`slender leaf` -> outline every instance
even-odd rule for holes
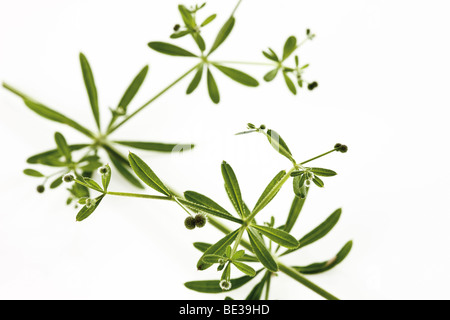
[[[232,216],[228,211],[209,198],[199,193],[192,191],[186,191],[184,194],[186,200],[190,201],[209,208],[217,211],[227,215]]]
[[[180,12],[182,18],[187,27],[191,28],[191,29],[195,28],[195,21],[190,11],[183,5],[179,5],[178,8]]]
[[[253,228],[257,229],[259,232],[266,236],[273,241],[287,248],[291,249],[295,249],[299,246],[299,242],[292,236],[288,233],[284,231],[277,229],[265,226],[253,225]]]
[[[53,150],[46,151],[32,156],[27,159],[27,163],[33,164],[37,164],[50,158],[57,159],[61,156],[60,151],[57,149],[51,149]],[[75,145],[70,145],[68,146],[71,151],[74,151],[79,150],[85,148],[89,146],[88,144],[77,144]]]
[[[113,164],[121,175],[133,185],[137,187],[137,188],[144,189],[143,185],[139,182],[139,181],[127,168],[114,153],[112,153],[108,152],[109,157],[111,160]]]
[[[273,51],[272,49],[270,53],[264,51],[262,52],[265,57],[270,60],[277,62],[279,62],[279,60],[277,56]]]
[[[317,241],[322,238],[332,230],[339,220],[342,212],[342,209],[338,209],[332,213],[328,218],[317,227],[299,240],[300,244],[300,248],[302,248]]]
[[[191,94],[198,86],[201,80],[203,72],[203,64],[200,64],[195,75],[193,79],[189,85],[187,89],[186,94]]]
[[[241,71],[231,68],[223,66],[218,64],[213,65],[223,73],[235,81],[244,85],[252,87],[257,87],[259,84],[257,80],[245,73]]]
[[[114,143],[116,143],[138,149],[161,152],[169,152],[189,150],[193,149],[195,145],[193,144],[170,144],[150,142],[130,141],[114,141]]]
[[[210,23],[215,19],[217,15],[215,14],[212,15],[205,19],[203,23],[202,22],[200,26],[203,27]]]
[[[324,183],[318,176],[314,176],[313,179],[314,184],[315,184],[319,187],[323,188],[324,187]]]
[[[43,176],[45,175],[40,172],[36,170],[32,169],[26,169],[22,172],[26,175],[34,177],[45,177]]]
[[[292,267],[301,273],[306,274],[316,274],[324,272],[329,270],[333,268],[339,264],[345,259],[352,249],[353,243],[352,241],[348,241],[344,246],[335,256],[327,261],[318,263],[314,263],[310,265],[306,266],[300,266]]]
[[[244,262],[256,262],[260,261],[255,257],[247,254],[244,254],[244,256],[237,258],[236,259],[233,255],[233,259],[235,259]],[[193,244],[195,248],[202,252],[205,252],[211,245],[212,244],[200,242],[196,242]]]
[[[92,71],[88,61],[84,54],[80,52],[80,62],[83,76],[91,107],[97,126],[100,130],[100,118],[97,91]]]
[[[65,124],[72,127],[82,133],[92,138],[94,137],[94,134],[89,130],[84,127],[73,120],[56,111],[37,102],[30,100],[24,99],[24,102],[27,107],[36,113],[45,118],[53,121]]]
[[[294,192],[296,196],[302,199],[305,199],[309,190],[309,187],[306,187],[305,183],[305,175],[300,175],[302,176],[295,176],[293,180],[293,186]]]
[[[295,196],[291,205],[287,220],[285,225],[283,229],[287,232],[290,233],[298,218],[300,214],[306,199],[306,197],[302,198]]]
[[[95,199],[95,203],[90,207],[84,206],[78,213],[76,217],[76,221],[82,221],[89,217],[97,208],[104,197],[104,195],[101,195]]]
[[[295,95],[297,94],[297,90],[295,85],[286,72],[283,72],[283,75],[287,86],[290,91]]]
[[[220,255],[210,254],[208,255],[206,255],[202,257],[203,262],[210,264],[214,264],[219,262],[222,258],[223,261],[224,257]]]
[[[297,44],[297,40],[296,37],[292,36],[288,38],[285,44],[283,52],[283,61],[287,59],[296,49]]]
[[[67,162],[71,162],[72,158],[70,148],[69,148],[65,138],[64,137],[61,133],[57,132],[56,132],[54,137],[56,142],[57,148],[61,154],[65,157]]]
[[[118,105],[118,107],[122,107],[125,111],[126,112],[128,106],[131,101],[135,96],[140,88],[146,77],[149,68],[148,65],[143,68],[133,80],[125,92],[120,101]]]
[[[253,268],[246,264],[240,262],[234,261],[233,260],[232,264],[242,272],[251,277],[254,277],[256,274],[256,272]]]
[[[60,186],[63,182],[63,176],[60,176],[54,180],[50,185],[50,189],[54,189]]]
[[[311,170],[315,175],[327,177],[334,176],[338,174],[334,171],[329,169],[317,168],[311,168]]]
[[[267,137],[273,148],[278,152],[293,162],[295,162],[295,161],[292,156],[291,152],[285,142],[278,133],[273,130],[269,129],[268,131],[267,129]]]
[[[255,206],[256,209],[264,200],[266,203],[266,205],[276,196],[279,190],[270,197],[270,199],[266,199],[266,198],[271,191],[276,187],[277,183],[283,179],[284,176],[285,178],[286,173],[283,169],[275,176],[267,186],[258,200]]]
[[[235,19],[232,15],[226,22],[219,32],[208,55],[209,55],[217,49],[227,38],[231,32],[234,26],[235,22]]]
[[[278,272],[278,266],[271,253],[267,249],[264,244],[261,240],[257,232],[251,226],[247,229],[251,245],[255,254],[262,264],[269,270],[273,272]]]
[[[275,78],[278,73],[279,68],[276,68],[270,71],[264,76],[264,80],[267,82],[269,82],[275,79]]]
[[[104,166],[107,170],[108,171],[104,174],[102,174],[102,183],[104,191],[106,192],[110,183],[111,178],[111,174],[112,174],[110,166],[108,164]]]
[[[197,57],[196,55],[184,49],[174,45],[168,43],[162,42],[151,42],[147,44],[150,48],[160,53],[173,56],[195,57]]]
[[[169,37],[172,39],[176,39],[181,38],[191,33],[191,31],[187,30],[183,30],[185,31],[179,31],[174,33]]]
[[[254,286],[256,287],[254,287],[246,298],[245,300],[260,300],[261,298],[263,289],[265,284],[267,280],[270,275],[270,273],[266,272],[266,273],[259,283]]]
[[[193,32],[195,33],[192,33],[192,36],[197,45],[202,52],[204,52],[206,48],[205,42],[201,35],[197,32]]]
[[[215,244],[208,248],[200,259],[197,264],[197,269],[200,270],[205,270],[210,267],[211,267],[212,264],[203,262],[203,258],[204,256],[213,254],[218,255],[223,255],[225,252],[227,247],[233,243],[237,236],[240,230],[240,228],[230,233],[229,233]]]
[[[208,67],[207,74],[207,83],[209,95],[212,101],[216,104],[218,104],[220,101],[220,94],[215,80],[209,68]]]
[[[129,161],[131,166],[133,170],[140,179],[146,184],[155,190],[168,196],[171,195],[170,191],[162,182],[145,162],[140,158],[136,155],[130,152],[129,155]]]
[[[204,281],[197,281],[187,282],[184,284],[187,288],[197,292],[214,294],[215,293],[223,293],[223,291],[219,286],[220,280],[208,280]],[[244,276],[236,279],[230,279],[231,287],[228,291],[234,290],[239,288],[246,284],[254,278],[249,276],[248,276]],[[258,270],[257,273],[258,273],[262,270]]]
[[[231,201],[235,207],[238,214],[242,217],[248,216],[245,210],[245,205],[243,201],[238,181],[234,172],[231,166],[227,163],[224,160],[221,165],[221,170],[225,185],[225,189],[226,189]]]
[[[243,223],[243,221],[232,216],[228,214],[226,214],[221,211],[202,205],[189,201],[182,199],[178,199],[179,202],[190,208],[194,210],[203,212],[212,215],[234,222],[241,224]]]

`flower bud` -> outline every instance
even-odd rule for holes
[[[225,280],[221,280],[219,284],[220,288],[225,291],[230,290],[232,286],[230,281]]]
[[[103,166],[98,169],[99,174],[103,175],[107,174],[109,170],[108,169],[107,167]]]
[[[196,225],[195,222],[195,218],[194,218],[190,216],[188,216],[185,220],[184,222],[185,226],[188,230],[190,230],[194,229]]]

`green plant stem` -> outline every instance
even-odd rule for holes
[[[268,277],[266,283],[265,300],[269,300],[269,295],[271,280],[272,274],[270,273],[268,273]]]
[[[3,82],[2,85],[4,88],[17,95],[23,99],[34,101],[34,100],[29,97],[20,91],[7,84],[8,83]]]
[[[237,250],[238,247],[242,239],[243,234],[246,229],[246,227],[241,227],[237,236],[235,242],[234,246],[230,255],[230,258],[233,257],[233,256]]]
[[[328,300],[339,300],[339,299],[325,290],[321,288],[304,277],[304,276],[294,269],[290,267],[286,266],[282,263],[278,262],[279,270],[292,278],[310,289]]]
[[[335,151],[336,151],[336,149],[332,149],[334,150],[331,150],[327,152],[315,157],[300,163],[299,164],[299,165],[303,165],[317,159],[329,154]]]
[[[128,197],[143,198],[149,199],[164,200],[172,200],[173,202],[173,198],[172,197],[164,196],[159,196],[143,194],[132,193],[118,192],[109,192],[109,191],[105,193],[109,195]]]
[[[208,222],[213,226],[220,231],[225,234],[228,234],[233,231],[231,230],[220,222],[216,220],[216,219],[212,217],[208,217]],[[251,252],[253,252],[253,248],[252,248],[251,244],[244,240],[241,240],[241,245]]]
[[[139,108],[131,114],[127,116],[120,122],[116,125],[108,129],[107,132],[108,135],[115,131],[116,130],[133,117],[141,111],[146,107],[157,99],[183,79],[196,69],[199,65],[199,63],[192,68],[188,70],[188,71],[178,78],[168,86]]]
[[[211,61],[211,63],[220,64],[236,64],[249,65],[268,66],[276,67],[278,65],[274,63],[255,62],[237,61]]]
[[[234,16],[235,14],[235,13],[240,5],[242,1],[243,0],[239,0],[232,13],[231,16]]]

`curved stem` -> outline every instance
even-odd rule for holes
[[[243,0],[239,0],[231,15],[232,16],[236,15],[235,14],[235,13],[240,5],[242,1]]]
[[[305,286],[328,300],[339,300],[339,299],[330,293],[313,283],[307,279],[301,274],[293,268],[286,266],[278,261],[279,269],[279,270],[292,278]]]
[[[183,79],[196,69],[199,65],[199,63],[192,68],[188,70],[188,71],[178,78],[168,86],[139,108],[131,114],[126,117],[121,122],[107,130],[107,134],[109,135],[110,134],[116,130],[133,117],[141,111],[146,107],[157,99]]]

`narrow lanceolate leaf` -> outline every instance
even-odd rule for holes
[[[90,207],[84,206],[78,213],[76,217],[77,222],[78,221],[82,221],[89,217],[97,208],[104,197],[104,195],[101,195],[95,199],[95,203]]]
[[[148,71],[149,67],[145,66],[138,74],[134,79],[125,92],[120,101],[117,107],[121,107],[126,111],[129,104],[135,96],[144,81]]]
[[[176,56],[193,57],[197,57],[196,55],[184,49],[174,45],[168,43],[160,42],[151,42],[147,44],[150,48],[158,52],[168,55]]]
[[[178,199],[179,202],[188,207],[194,210],[202,212],[207,214],[216,216],[236,223],[243,224],[243,221],[230,215],[218,210],[198,204],[194,202],[189,201],[182,199]]]
[[[193,79],[189,85],[187,89],[186,94],[190,94],[195,91],[195,90],[198,86],[201,80],[203,72],[203,64],[200,64],[195,75]]]
[[[234,17],[230,17],[226,22],[219,32],[208,55],[209,55],[217,49],[227,38],[231,32],[233,28],[235,23],[235,19]]]
[[[245,205],[243,201],[238,181],[234,172],[231,166],[227,163],[224,160],[221,165],[221,169],[225,185],[225,189],[226,189],[231,201],[235,207],[238,214],[242,217],[246,217]]]
[[[313,178],[314,185],[315,183],[318,187],[322,188],[324,187],[324,183],[319,177],[315,176]]]
[[[22,172],[26,175],[34,177],[44,177],[44,175],[40,172],[36,170],[32,169],[26,169]]]
[[[267,137],[273,148],[278,152],[293,162],[295,162],[289,149],[286,143],[285,142],[278,133],[273,130],[269,129],[267,132]]]
[[[24,102],[27,107],[36,113],[45,118],[53,121],[65,124],[72,127],[82,133],[93,139],[94,135],[91,131],[79,124],[75,121],[52,109],[32,100],[28,100],[24,99]]]
[[[72,158],[70,149],[66,141],[66,140],[62,134],[58,132],[56,132],[54,136],[57,147],[60,153],[61,154],[65,157],[67,162],[71,162]]]
[[[191,144],[170,144],[150,142],[132,141],[114,141],[114,143],[116,143],[134,148],[139,149],[151,151],[164,152],[172,152],[176,151],[179,152],[193,149],[195,145]]]
[[[108,152],[109,157],[111,160],[113,164],[121,175],[133,185],[141,189],[145,188],[143,186],[135,176],[129,171],[127,166],[126,166],[121,162],[119,158],[118,159],[114,153],[112,153]]]
[[[215,202],[209,198],[199,193],[192,191],[186,191],[184,194],[186,200],[190,201],[209,208],[217,211],[227,215],[231,215],[229,212]]]
[[[264,80],[267,82],[269,82],[275,79],[276,75],[278,74],[278,70],[280,69],[276,68],[270,71],[264,76]]]
[[[168,196],[171,194],[169,190],[162,182],[145,162],[136,155],[130,152],[129,155],[129,161],[131,166],[133,170],[140,179],[149,186],[155,190]]]
[[[104,191],[106,192],[110,183],[111,178],[111,174],[112,174],[110,166],[108,164],[104,166],[107,170],[108,171],[104,174],[102,174],[102,183]]]
[[[252,87],[257,87],[259,84],[257,80],[245,73],[241,71],[231,68],[216,64],[213,65],[223,73],[235,81],[244,85]]]
[[[233,255],[233,260],[235,259],[244,262],[256,262],[260,261],[255,257],[247,254],[242,255],[244,256],[236,257],[236,259]],[[202,252],[205,252],[211,245],[212,244],[200,242],[196,242],[193,244],[195,248]]]
[[[63,176],[60,176],[56,178],[50,185],[50,189],[54,189],[60,186],[63,182]]]
[[[255,209],[256,208],[262,204],[263,200],[266,205],[277,195],[277,194],[279,190],[274,190],[278,183],[280,181],[285,177],[286,173],[283,169],[274,177],[265,189],[255,205]],[[268,198],[269,193],[270,197]]]
[[[205,270],[210,267],[212,266],[212,264],[203,262],[203,258],[204,256],[213,254],[222,256],[225,252],[227,247],[233,243],[237,236],[240,230],[240,228],[230,233],[220,240],[215,244],[208,248],[200,259],[197,264],[197,269],[200,270]]]
[[[311,168],[311,170],[315,175],[327,177],[334,176],[338,174],[334,171],[329,169],[317,168]]]
[[[84,185],[99,192],[103,192],[103,190],[98,183],[94,180],[88,177],[82,177],[82,181],[79,181],[85,183]]]
[[[313,243],[322,238],[332,230],[335,225],[336,225],[340,218],[342,211],[341,209],[338,209],[330,215],[326,220],[317,227],[302,238],[300,240],[300,248],[301,248]]]
[[[224,293],[219,284],[221,280],[207,280],[205,281],[197,281],[187,282],[184,284],[187,288],[197,292],[206,293]],[[231,287],[229,291],[237,289],[241,287],[246,284],[254,278],[252,277],[248,276],[244,276],[236,279],[230,279]],[[257,271],[258,274],[261,270]]]
[[[258,231],[273,241],[279,244],[284,247],[291,249],[295,249],[295,248],[299,247],[299,242],[292,236],[288,233],[284,231],[277,229],[265,226],[254,225],[253,228],[257,229]]]
[[[295,50],[297,45],[297,39],[293,36],[292,36],[288,38],[285,44],[283,52],[283,61],[289,57]]]
[[[220,94],[215,80],[209,68],[208,67],[207,74],[207,83],[209,95],[212,101],[217,104],[220,102]]]
[[[267,273],[266,271],[266,273],[259,283],[254,286],[256,287],[254,287],[246,298],[245,300],[260,300],[262,295],[263,289],[267,280],[270,275],[270,273]]]
[[[301,273],[306,274],[316,274],[324,272],[329,270],[333,268],[343,261],[351,251],[353,243],[352,241],[348,241],[344,246],[335,256],[327,261],[316,263],[306,266],[300,266],[292,267]]]
[[[254,277],[256,274],[256,272],[253,268],[246,264],[240,262],[234,261],[233,260],[232,264],[242,272],[251,277]]]
[[[199,33],[195,32],[191,34],[193,35],[192,36],[197,45],[202,52],[204,52],[206,48],[205,42],[203,38]]]
[[[289,233],[292,229],[296,222],[300,214],[306,199],[306,197],[302,198],[295,196],[290,209],[286,223],[283,229],[285,231]]]
[[[46,151],[32,156],[27,159],[27,163],[33,164],[37,164],[50,158],[57,159],[62,156],[62,155],[58,149],[51,149],[53,150]],[[77,144],[75,145],[70,145],[68,146],[71,151],[74,151],[79,150],[85,148],[89,146],[88,144]]]
[[[277,62],[279,62],[279,60],[277,56],[273,51],[272,49],[270,53],[264,51],[262,52],[264,56],[270,60]]]
[[[255,254],[261,263],[269,270],[273,272],[278,272],[278,266],[272,255],[268,250],[260,239],[259,235],[257,233],[251,226],[247,229],[251,245]]]
[[[98,98],[97,91],[93,75],[91,68],[87,59],[82,52],[80,54],[80,62],[83,76],[91,107],[97,126],[100,130],[100,118],[99,111]]]
[[[223,261],[224,257],[220,255],[210,254],[208,255],[206,255],[202,257],[203,262],[210,264],[214,264],[219,262],[222,258]]]
[[[287,86],[290,91],[295,95],[297,94],[297,90],[295,85],[293,81],[290,78],[286,72],[283,72],[283,75]]]
[[[202,22],[200,26],[203,27],[210,23],[215,19],[217,15],[215,14],[212,15],[205,19],[203,23]]]
[[[195,21],[190,11],[183,5],[179,5],[178,8],[182,18],[187,27],[191,28],[192,30],[195,26]]]
[[[302,199],[305,199],[309,190],[309,187],[306,187],[305,183],[305,175],[300,175],[302,176],[295,176],[293,180],[293,189],[296,196]]]

